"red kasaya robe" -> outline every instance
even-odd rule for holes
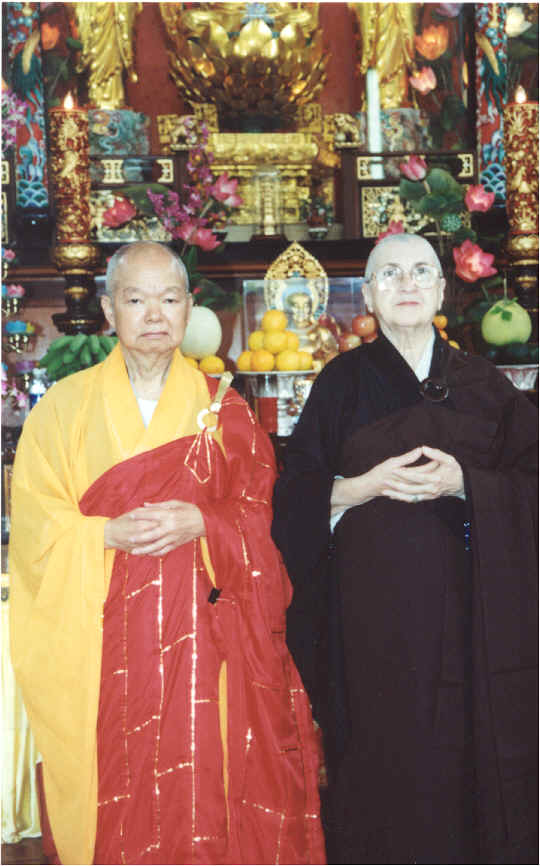
[[[219,411],[216,434],[205,431],[176,439],[116,463],[92,482],[78,503],[84,518],[115,517],[145,503],[179,499],[198,504],[206,526],[206,538],[185,544],[163,557],[133,556],[117,551],[103,611],[103,645],[97,728],[98,764],[98,807],[94,863],[205,863],[210,864],[325,863],[324,844],[320,825],[317,783],[319,756],[308,699],[285,644],[285,613],[292,591],[281,558],[270,538],[271,498],[275,470],[272,446],[238,393],[229,388]],[[206,379],[209,406],[216,383]],[[44,765],[54,763],[54,756],[45,754]]]

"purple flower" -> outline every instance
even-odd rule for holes
[[[451,18],[455,18],[460,14],[463,3],[438,3],[435,8],[435,11],[440,15],[444,17]]]

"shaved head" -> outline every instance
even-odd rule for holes
[[[137,258],[146,254],[153,255],[163,255],[164,262],[169,259],[172,267],[176,268],[186,287],[186,291],[189,295],[189,280],[187,271],[184,264],[179,256],[165,244],[151,241],[136,241],[124,245],[118,249],[110,259],[107,266],[105,281],[105,292],[111,299],[114,293],[117,268],[122,264],[128,263],[131,258]]]
[[[385,262],[390,248],[394,250],[399,254],[401,248],[403,252],[414,245],[422,256],[426,263],[431,263],[436,264],[440,272],[442,272],[441,264],[437,254],[432,245],[422,236],[410,233],[402,233],[388,235],[376,244],[370,253],[367,260],[365,271],[365,278],[369,279],[373,273],[379,266],[381,262]]]

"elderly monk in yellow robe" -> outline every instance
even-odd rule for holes
[[[31,412],[23,428],[14,466],[11,543],[13,660],[43,764],[46,805],[54,842],[48,840],[49,861],[71,864],[274,863],[324,863],[324,846],[318,814],[318,754],[308,700],[285,643],[285,615],[291,588],[280,557],[270,538],[271,496],[275,472],[273,449],[242,398],[222,379],[220,383],[190,366],[179,351],[192,304],[184,265],[166,246],[140,241],[119,250],[109,262],[103,308],[120,341],[104,362],[57,382]]]

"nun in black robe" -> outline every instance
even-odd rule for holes
[[[315,717],[323,727],[329,783],[326,822],[329,863],[536,863],[537,780],[537,412],[531,403],[485,359],[456,350],[436,335],[429,377],[421,383],[395,346],[382,334],[373,342],[338,356],[319,374],[286,449],[283,472],[275,487],[273,536],[282,553],[295,590],[288,618],[288,642],[311,698]],[[452,495],[413,504],[380,496],[348,510],[330,532],[330,500],[334,478],[358,476],[388,458],[408,451],[423,444],[453,455],[464,472],[465,500]]]

